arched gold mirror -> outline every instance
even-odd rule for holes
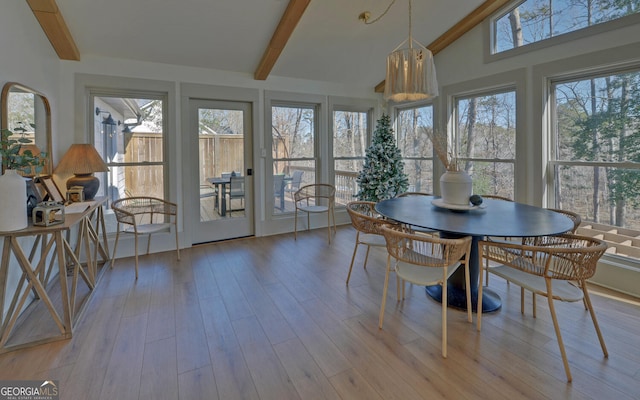
[[[53,171],[51,128],[51,111],[48,99],[40,92],[15,82],[9,82],[4,85],[1,95],[1,128],[10,130],[15,138],[29,139],[28,146],[37,146],[37,150],[48,153],[48,160],[41,174],[50,175]],[[35,148],[30,149],[35,152]]]

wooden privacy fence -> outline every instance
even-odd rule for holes
[[[198,151],[199,167],[199,174],[204,184],[204,179],[209,177],[220,176],[222,172],[243,172],[244,146],[242,135],[200,135]],[[152,162],[163,162],[163,139],[161,134],[135,132],[125,139],[125,145],[124,162],[129,163]],[[136,193],[163,197],[163,166],[155,165],[130,168],[124,168],[125,188],[132,188]]]
[[[222,134],[220,135],[200,135],[198,148],[199,170],[200,183],[205,184],[205,178],[219,176],[224,172],[243,172],[244,150],[243,135],[234,135]],[[161,134],[135,132],[125,139],[125,163],[153,162],[163,162],[163,139]],[[125,187],[130,188],[138,194],[150,195],[163,198],[163,166],[157,165],[125,168]],[[355,181],[358,172],[344,171],[335,171],[336,201],[339,205],[354,200],[353,196],[357,191],[357,185]],[[305,171],[304,183],[311,183],[315,178],[315,171],[313,167],[291,166],[286,173],[290,174],[296,169]]]

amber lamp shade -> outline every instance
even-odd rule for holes
[[[93,200],[99,188],[100,182],[98,178],[93,175],[94,172],[105,172],[109,171],[108,167],[96,150],[92,144],[72,144],[54,171],[59,174],[74,174],[74,176],[68,179],[65,186],[69,189],[73,186],[83,186],[84,200]]]

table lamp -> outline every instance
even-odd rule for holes
[[[55,170],[57,174],[67,174],[71,173],[75,175],[68,179],[66,183],[67,190],[74,186],[83,186],[84,200],[93,200],[99,188],[100,182],[98,178],[93,175],[94,172],[105,172],[109,171],[108,167],[96,150],[94,146],[90,144],[72,144],[71,146],[63,157]]]

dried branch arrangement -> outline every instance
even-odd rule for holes
[[[437,157],[442,163],[448,171],[459,171],[458,159],[452,145],[450,146],[446,135],[436,131],[431,130],[427,130],[428,135],[433,144],[433,147]]]

